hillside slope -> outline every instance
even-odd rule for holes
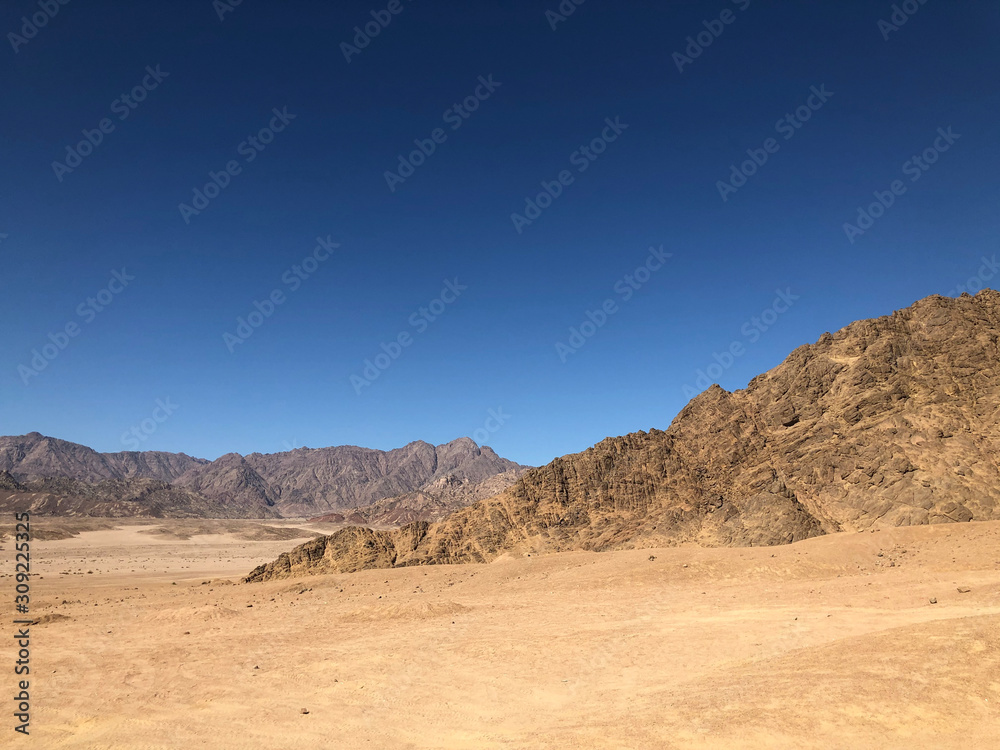
[[[988,289],[973,297],[929,297],[891,315],[857,322],[795,350],[782,364],[752,380],[746,389],[731,393],[715,386],[691,400],[666,431],[654,430],[607,439],[581,453],[563,457],[526,473],[511,489],[458,511],[436,524],[416,523],[387,533],[350,528],[310,541],[249,574],[248,580],[375,567],[487,561],[507,552],[616,549],[693,543],[709,546],[753,546],[785,543],[825,533],[890,526],[1000,519],[1000,293]]]

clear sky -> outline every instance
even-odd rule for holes
[[[563,2],[484,1],[288,2],[185,0],[163,3],[9,1],[0,9],[2,102],[0,125],[0,434],[39,431],[104,450],[157,449],[203,456],[349,444],[388,449],[419,439],[437,444],[468,435],[521,463],[540,464],[613,435],[667,425],[692,394],[713,380],[732,390],[779,363],[790,351],[856,319],[889,313],[927,295],[990,284],[1000,222],[1000,157],[997,146],[1000,7],[994,2],[908,1],[895,13],[890,2]]]

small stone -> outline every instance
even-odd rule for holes
[[[930,604],[937,604],[937,599],[933,597],[929,599]]]
[[[655,561],[656,559],[656,557],[652,555],[651,554],[648,558],[649,561]]]
[[[957,587],[959,588],[957,589],[959,593],[968,593],[972,590],[969,588],[961,587]]]
[[[301,714],[309,714],[309,713],[308,709],[304,708],[301,708],[300,711]]]

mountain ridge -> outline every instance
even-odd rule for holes
[[[525,467],[500,457],[488,446],[481,447],[469,438],[461,438],[436,446],[419,440],[389,451],[348,446],[296,450],[270,454],[225,454],[214,461],[158,451],[144,452],[99,453],[85,446],[32,432],[25,435],[0,437],[0,471],[9,473],[10,481],[26,485],[21,493],[9,486],[0,501],[0,508],[33,509],[37,512],[84,513],[93,515],[103,508],[115,515],[145,512],[142,505],[126,501],[141,479],[164,483],[157,508],[160,513],[209,514],[213,517],[299,517],[366,506],[376,502],[427,490],[443,476],[456,476],[469,492],[476,493],[479,485],[514,472],[507,484]],[[120,499],[113,496],[116,486],[124,493]]]
[[[313,540],[252,571],[248,581],[324,572],[347,572],[374,567],[490,561],[502,555],[579,549],[596,550],[699,544],[706,546],[752,546],[790,542],[821,534],[899,525],[1000,519],[1000,293],[986,289],[974,297],[928,297],[890,315],[856,322],[793,350],[782,363],[752,379],[745,389],[729,392],[715,385],[691,400],[667,428],[611,438],[527,472],[506,491],[457,511],[435,524],[416,523],[391,531],[345,529]]]

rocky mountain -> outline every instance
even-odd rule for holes
[[[437,516],[509,486],[524,468],[465,437],[437,447],[421,441],[388,452],[349,446],[315,449],[301,448],[287,453],[242,455],[231,453],[212,461],[179,454],[156,452],[99,453],[87,447],[34,433],[22,436],[0,438],[0,510],[29,509],[39,513],[98,515],[153,515],[231,518],[301,517],[347,510],[396,497],[392,508],[372,512],[372,523],[391,524],[393,515],[406,520]],[[440,506],[438,513],[424,513],[428,506],[413,493],[424,493]]]
[[[224,505],[214,500],[155,479],[145,478],[112,479],[91,483],[60,477],[29,480],[11,488],[0,475],[0,508],[4,512],[29,512],[39,515],[110,517],[191,518],[252,518],[275,517],[276,513],[272,509],[237,505]]]
[[[356,524],[370,526],[398,526],[419,521],[436,521],[473,502],[496,495],[514,484],[528,468],[521,467],[496,474],[477,482],[448,474],[430,483],[422,490],[379,500],[367,505],[310,519],[312,521]]]
[[[473,486],[497,474],[522,468],[518,464],[500,457],[489,447],[480,447],[469,438],[461,438],[439,446],[417,441],[398,449],[383,451],[351,446],[343,446],[317,449],[301,448],[288,452],[265,455],[255,453],[244,458],[246,468],[253,471],[264,484],[256,488],[262,499],[271,499],[281,514],[287,517],[311,516],[363,506],[385,498],[426,490],[443,477],[452,476]],[[232,490],[233,476],[223,458],[209,465],[191,471],[177,480],[179,486],[191,487],[211,497],[219,497]]]
[[[0,436],[0,471],[6,471],[20,479],[64,477],[86,482],[97,482],[108,479],[125,479],[133,477],[142,477],[171,482],[196,466],[210,463],[204,459],[193,458],[182,453],[140,452],[99,453],[85,446],[31,432],[22,436]]]
[[[507,552],[602,550],[684,544],[750,546],[786,543],[820,534],[890,526],[1000,519],[1000,293],[987,290],[955,299],[933,296],[886,317],[861,321],[795,350],[784,362],[732,394],[715,385],[689,402],[668,428],[607,439],[593,447],[529,471],[505,492],[455,512],[438,523],[417,522],[392,531],[349,528],[308,542],[249,574],[248,582],[312,573],[424,564],[490,561]]]
[[[6,471],[0,469],[0,491],[9,491],[18,492],[25,491],[25,488],[18,482]]]
[[[193,468],[176,480],[178,486],[219,502],[223,506],[251,507],[266,515],[278,515],[277,511],[271,510],[277,505],[279,498],[279,491],[262,478],[251,466],[243,456],[235,453],[227,454],[212,462]]]

